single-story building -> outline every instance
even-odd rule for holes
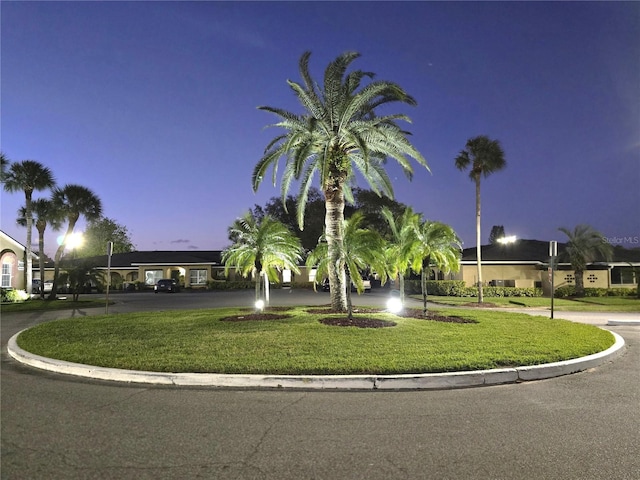
[[[4,232],[0,230],[0,254],[1,272],[0,287],[5,288],[22,289],[26,289],[26,247],[16,240]],[[39,258],[32,250],[32,259],[34,267],[38,263]]]
[[[549,242],[536,240],[517,240],[513,243],[482,245],[481,251],[483,284],[487,285],[519,287],[534,287],[541,288],[548,294],[552,286],[549,269]],[[640,267],[640,249],[627,249],[615,246],[612,261],[590,262],[584,274],[584,286],[588,288],[636,288],[638,280],[634,269]],[[475,247],[463,249],[460,271],[446,278],[462,280],[469,286],[477,284],[477,253]],[[575,285],[574,271],[568,261],[562,261],[566,245],[558,242],[558,254],[561,261],[556,266],[554,273],[554,284],[556,288],[566,285]]]
[[[229,278],[225,277],[225,270],[221,260],[222,251],[218,250],[202,251],[141,251],[113,254],[110,259],[111,285],[133,284],[139,282],[150,287],[162,278],[175,278],[186,288],[205,288],[208,281],[241,280],[241,276],[231,269]],[[483,281],[486,285],[542,288],[547,294],[550,290],[549,263],[549,242],[534,240],[518,240],[512,244],[483,245],[482,250]],[[588,265],[585,274],[585,287],[608,288],[636,288],[638,280],[634,268],[640,267],[640,249],[626,249],[615,246],[613,260],[609,262],[594,262]],[[477,283],[476,247],[463,249],[460,272],[446,274],[435,272],[435,279],[464,280],[468,287]],[[285,269],[281,274],[281,282],[286,285],[308,285],[315,280],[315,270],[301,266],[299,275]],[[574,273],[569,263],[561,262],[556,267],[554,280],[555,288],[574,283]],[[106,273],[107,267],[107,255],[102,255],[88,260]],[[45,280],[53,279],[53,264],[47,263],[45,270]],[[558,244],[559,254],[565,250],[565,244]]]

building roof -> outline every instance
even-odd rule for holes
[[[482,262],[519,263],[545,263],[549,261],[549,242],[545,241],[520,239],[510,244],[503,244],[481,245]],[[640,262],[640,248],[628,249],[618,246],[614,246],[613,251],[613,259],[609,262],[605,262],[603,258],[601,262],[610,264],[614,263],[619,264],[630,262],[636,264]],[[462,258],[462,263],[476,263],[477,259],[476,247],[463,249]],[[558,243],[558,254],[562,255],[566,248],[566,243]]]
[[[177,265],[175,266],[199,264],[200,265],[221,265],[221,250],[210,251],[190,250],[188,251],[138,251],[123,253],[116,253],[111,256],[111,267],[123,269],[129,268],[136,269],[140,266],[145,265]],[[78,259],[102,267],[107,267],[108,262],[107,255],[102,255]],[[46,268],[53,268],[53,262],[46,264]]]

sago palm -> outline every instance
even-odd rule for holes
[[[411,157],[426,168],[426,160],[408,140],[409,133],[400,128],[399,121],[411,121],[405,114],[378,114],[378,108],[397,102],[415,106],[415,100],[396,84],[388,81],[371,81],[362,86],[363,79],[373,79],[374,73],[357,70],[347,73],[349,66],[360,55],[355,52],[347,52],[339,56],[326,67],[322,87],[314,81],[309,71],[310,52],[305,52],[298,63],[302,82],[287,81],[305,111],[301,115],[278,108],[263,106],[258,108],[279,116],[280,122],[270,125],[284,129],[284,133],[277,136],[267,145],[263,156],[254,168],[252,179],[254,192],[259,187],[269,167],[273,167],[272,182],[276,185],[278,161],[284,157],[285,165],[281,180],[281,192],[284,200],[291,184],[295,180],[300,182],[297,214],[299,226],[303,228],[304,210],[309,190],[317,173],[325,202],[325,233],[330,261],[329,272],[332,308],[342,311],[346,309],[346,281],[343,267],[346,259],[342,256],[344,235],[344,214],[345,200],[353,201],[352,189],[356,172],[360,173],[371,189],[380,195],[393,196],[393,189],[384,165],[387,159],[395,160],[410,179],[412,175]]]
[[[55,209],[59,211],[63,219],[67,221],[67,229],[55,254],[54,263],[54,281],[52,290],[49,297],[51,300],[56,298],[58,279],[60,268],[60,262],[65,249],[67,241],[73,233],[77,221],[82,217],[88,221],[97,220],[102,214],[102,204],[100,199],[89,189],[83,186],[72,184],[68,184],[61,188],[55,189],[52,196],[52,200]]]
[[[446,273],[450,271],[456,272],[460,269],[461,247],[461,241],[451,226],[440,222],[426,220],[419,225],[416,234],[418,241],[413,251],[413,260],[411,268],[417,273],[421,273],[421,286],[423,301],[423,316],[427,315],[427,287],[426,283],[431,265],[435,266]]]
[[[477,272],[478,300],[479,304],[483,302],[481,254],[481,177],[487,177],[497,171],[502,170],[506,165],[505,155],[499,141],[491,139],[484,135],[468,139],[465,147],[455,159],[455,166],[462,171],[469,169],[469,177],[475,183],[476,203],[476,238]]]
[[[613,254],[613,249],[611,245],[604,240],[604,236],[599,232],[589,225],[582,224],[576,226],[573,231],[563,227],[558,229],[569,237],[564,250],[560,255],[563,259],[568,260],[574,270],[575,277],[576,297],[584,297],[584,273],[588,263],[600,260],[603,261],[610,261]]]
[[[282,223],[267,215],[259,221],[249,212],[242,217],[236,220],[229,229],[229,236],[234,239],[234,244],[225,249],[222,254],[222,260],[225,265],[225,274],[228,275],[231,268],[235,268],[244,277],[254,276],[256,300],[261,299],[260,290],[260,282],[264,277],[265,287],[265,300],[268,305],[268,281],[279,281],[279,272],[283,269],[289,269],[296,273],[300,272],[298,264],[301,259],[301,247],[300,240]]]
[[[25,223],[27,231],[25,247],[26,263],[26,290],[29,295],[32,291],[32,268],[33,264],[32,255],[32,227],[33,223],[32,214],[32,195],[34,191],[40,191],[55,187],[55,181],[51,170],[35,160],[24,160],[24,161],[12,163],[5,174],[3,179],[4,189],[8,192],[24,191],[25,197]]]
[[[382,282],[386,281],[386,268],[384,254],[384,239],[376,232],[362,228],[364,216],[361,212],[355,212],[349,219],[344,221],[343,230],[344,231],[342,256],[344,260],[343,268],[346,281],[345,294],[347,305],[348,318],[352,319],[351,285],[353,282],[359,294],[363,292],[364,288],[361,272],[373,270],[380,275]],[[329,274],[331,263],[327,241],[321,241],[318,245],[310,254],[307,259],[307,267],[317,267],[316,278],[322,278]],[[330,290],[335,288],[330,284]]]
[[[41,286],[40,291],[40,295],[44,300],[44,290],[42,287],[44,280],[44,265],[45,261],[44,256],[44,236],[47,226],[51,226],[53,230],[59,230],[62,225],[62,218],[59,210],[55,208],[53,202],[48,199],[40,198],[32,201],[32,215],[38,234],[38,243],[39,267]],[[22,226],[26,226],[27,220],[26,207],[21,207],[18,213],[17,223]]]

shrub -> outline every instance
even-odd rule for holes
[[[10,288],[0,288],[0,295],[2,303],[17,303],[25,301],[29,298],[27,294],[24,290],[18,290]]]

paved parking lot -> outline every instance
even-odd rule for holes
[[[2,479],[173,479],[196,478],[235,479],[549,479],[640,479],[640,326],[609,327],[627,340],[627,352],[614,362],[586,372],[543,381],[471,389],[418,392],[357,392],[224,390],[207,388],[182,389],[105,383],[49,374],[18,365],[6,355],[6,342],[11,334],[52,317],[48,314],[2,315],[1,437]],[[114,314],[135,309],[179,309],[188,306],[222,306],[252,299],[252,292],[113,296],[118,303],[109,309]],[[274,303],[328,303],[327,293],[274,291]],[[385,295],[377,293],[355,299],[370,304],[384,301]],[[53,314],[66,317],[101,313],[94,309]],[[606,324],[604,316],[589,322]]]

